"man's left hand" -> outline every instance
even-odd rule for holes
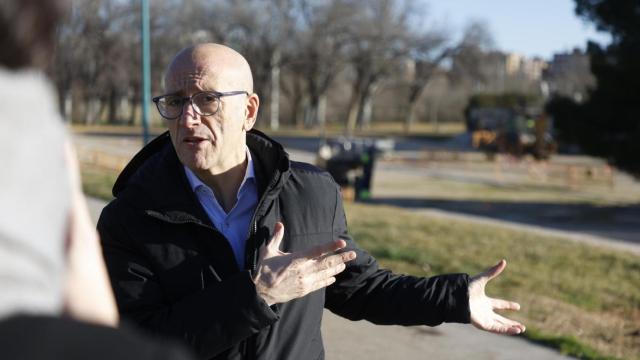
[[[471,278],[468,289],[469,295],[469,305],[471,322],[476,328],[494,333],[514,335],[519,334],[525,331],[525,326],[520,323],[502,316],[494,312],[494,310],[520,310],[520,305],[515,302],[499,299],[489,298],[485,293],[485,287],[488,282],[499,275],[503,271],[506,266],[506,260],[501,260],[498,264],[478,275]]]

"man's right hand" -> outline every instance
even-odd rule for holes
[[[355,259],[356,255],[354,251],[330,254],[344,248],[347,243],[343,240],[335,240],[303,251],[291,253],[285,253],[279,250],[284,233],[284,225],[279,222],[275,224],[274,234],[269,243],[261,248],[257,271],[254,280],[258,294],[262,297],[269,306],[278,303],[283,303],[306,295],[314,291],[325,287],[335,282],[335,276],[344,270],[346,262]]]

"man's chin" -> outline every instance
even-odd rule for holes
[[[191,152],[182,153],[178,155],[181,163],[195,173],[197,173],[209,169],[205,158],[197,153],[195,154]]]

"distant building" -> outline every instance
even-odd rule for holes
[[[548,66],[547,62],[540,58],[536,57],[532,59],[524,59],[522,69],[522,73],[530,80],[541,81],[544,72]]]
[[[508,53],[504,54],[505,60],[505,73],[510,76],[514,76],[518,75],[521,70],[523,59],[521,55],[514,53]]]
[[[554,54],[553,58],[545,72],[543,78],[549,85],[549,90],[552,95],[559,95],[573,98],[576,102],[581,102],[585,100],[589,89],[596,85],[596,81],[590,69],[590,59],[588,54],[576,48],[571,52]]]
[[[515,77],[523,77],[528,80],[533,81],[538,81],[542,79],[543,72],[548,65],[546,61],[538,57],[530,58],[514,53],[508,53],[504,55],[506,59],[505,64],[505,71],[507,75]]]
[[[514,53],[505,53],[498,51],[492,51],[485,54],[479,67],[481,76],[476,82],[474,88],[474,92],[502,93],[505,92],[536,93],[540,91],[540,84],[542,80],[543,74],[548,65],[547,62],[540,58],[528,58],[522,55]]]

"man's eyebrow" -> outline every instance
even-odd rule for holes
[[[182,96],[184,95],[184,91],[180,90],[176,90],[178,91],[168,92],[164,93],[163,96]]]

